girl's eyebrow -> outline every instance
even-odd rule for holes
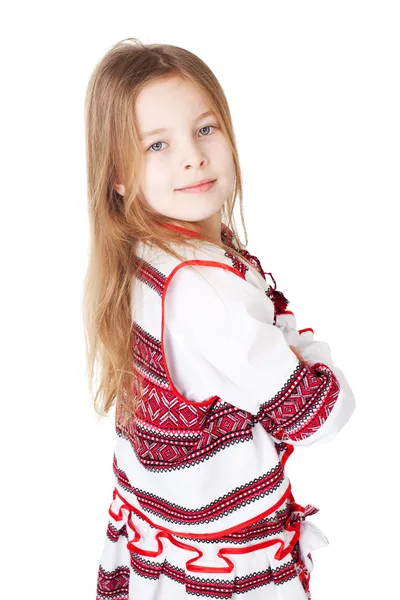
[[[140,136],[140,140],[142,140],[154,134],[163,132],[168,130],[165,128],[159,128],[147,132]],[[200,119],[215,113],[211,110],[209,110],[199,115],[194,121],[195,122],[199,121]]]

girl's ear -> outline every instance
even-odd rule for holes
[[[120,195],[124,196],[125,194],[125,186],[122,184],[114,184],[114,188]]]

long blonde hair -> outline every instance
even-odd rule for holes
[[[235,168],[235,180],[231,196],[227,198],[221,210],[221,221],[231,229],[235,246],[239,249],[247,247],[247,233],[243,217],[242,182],[238,156],[229,107],[223,90],[213,72],[199,57],[187,50],[176,46],[163,44],[145,44],[135,38],[127,38],[113,46],[96,65],[88,84],[85,101],[85,129],[88,208],[90,228],[90,253],[84,285],[84,321],[87,368],[90,389],[96,388],[93,400],[96,413],[104,417],[116,401],[116,418],[122,427],[134,415],[143,392],[143,381],[133,368],[132,333],[133,310],[132,285],[135,278],[135,263],[133,259],[137,241],[148,242],[183,261],[182,256],[169,246],[176,242],[193,246],[199,241],[196,237],[166,226],[170,221],[139,199],[139,175],[143,160],[134,105],[139,92],[148,82],[177,75],[197,85],[215,112],[222,130],[232,150]],[[245,245],[240,242],[234,221],[233,210],[239,195],[242,224],[246,238]],[[248,264],[241,254],[225,244],[212,241]],[[114,188],[115,182],[124,182],[125,193],[122,197]],[[182,227],[190,228],[190,222],[182,221]]]

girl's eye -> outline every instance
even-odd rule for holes
[[[161,148],[155,149],[153,147],[166,142],[159,141],[152,144],[147,150],[148,151],[152,150],[154,152],[158,152],[160,149]],[[217,127],[212,125],[208,125],[203,127],[198,131],[206,130],[212,128],[216,129],[215,128]],[[206,136],[202,136],[202,137],[206,137],[208,134],[204,135]]]
[[[159,144],[166,143],[164,142],[157,142],[153,144],[146,150],[150,151],[149,150],[153,149],[153,146],[157,146]],[[158,151],[158,150],[159,149],[155,150]]]
[[[205,129],[209,129],[214,127],[214,128],[217,126],[208,125],[203,127],[198,131],[201,131]]]

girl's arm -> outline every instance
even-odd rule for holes
[[[229,403],[254,415],[254,421],[261,423],[274,439],[300,445],[310,445],[318,440],[330,440],[344,427],[355,409],[354,397],[350,388],[339,370],[335,371],[322,360],[311,365],[301,361],[291,349],[280,328],[273,324],[273,306],[264,291],[230,270],[216,266],[183,266],[174,273],[167,287],[165,302],[165,348],[172,378],[178,380],[180,367],[190,369],[191,387],[200,401],[215,395]],[[181,351],[174,355],[174,348]]]

